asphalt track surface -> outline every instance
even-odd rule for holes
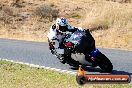
[[[42,42],[23,41],[13,40],[8,39],[4,39],[0,38],[0,58],[5,59],[21,62],[33,64],[42,66],[51,67],[64,70],[73,71],[75,72],[76,70],[71,69],[71,67],[69,65],[60,63],[58,59],[56,59],[56,57],[51,54],[48,48],[48,43]],[[132,76],[132,51],[119,50],[113,49],[107,49],[99,48],[99,50],[107,56],[111,61],[114,67],[112,73],[115,74],[128,74]],[[97,67],[98,68],[94,68],[88,67],[88,73],[104,73]]]

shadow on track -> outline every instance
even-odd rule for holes
[[[104,71],[99,68],[90,67],[86,67],[84,68],[86,72],[95,72],[104,73],[108,73]],[[112,70],[113,71],[109,74],[121,74],[130,75],[132,78],[132,73],[124,71]],[[78,70],[78,68],[73,68],[75,67],[71,68],[73,70]]]

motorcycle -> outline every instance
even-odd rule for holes
[[[107,72],[111,72],[113,68],[113,66],[110,60],[102,53],[95,47],[95,41],[91,34],[89,30],[82,31],[78,30],[73,33],[67,33],[63,41],[61,47],[62,45],[62,48],[66,51],[64,56],[62,57],[66,57],[70,55],[73,58],[71,59],[66,59],[66,63],[72,66],[77,66],[81,65],[86,66],[91,65],[93,67],[99,66],[101,69]],[[49,41],[49,48],[51,51],[51,53],[57,56],[57,58],[61,60],[62,55],[57,54],[56,49],[54,49],[54,44]]]

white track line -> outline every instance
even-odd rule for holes
[[[76,75],[77,73],[78,72],[74,72],[66,70],[59,69],[50,67],[42,66],[33,64],[27,63],[16,61],[5,59],[1,59],[0,57],[0,61],[1,60],[7,61],[19,64],[27,65],[31,67],[43,68],[46,69],[59,72],[64,73],[71,74],[72,75]]]

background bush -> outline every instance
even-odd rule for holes
[[[59,14],[59,10],[58,10],[51,6],[46,4],[42,5],[36,8],[34,12],[34,14],[43,18],[47,18],[51,19],[56,18]]]

